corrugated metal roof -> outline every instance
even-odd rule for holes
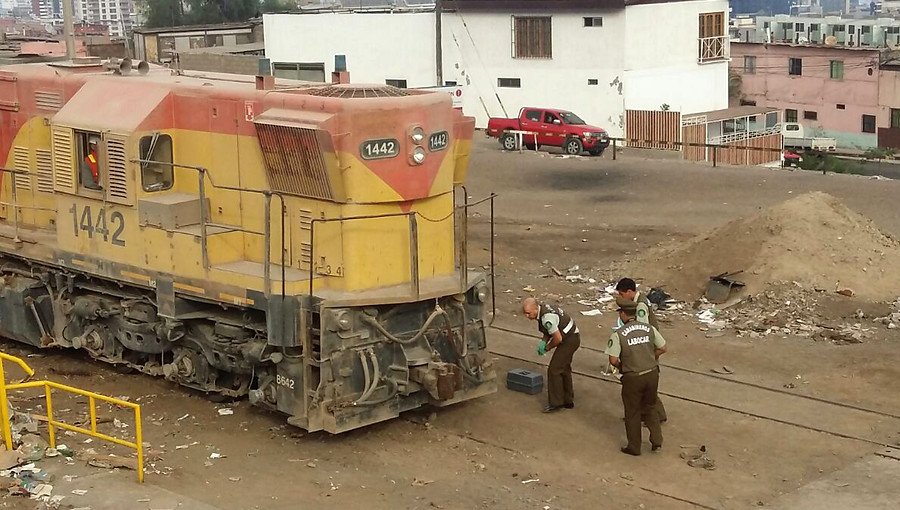
[[[771,112],[776,112],[780,110],[774,108],[751,106],[738,106],[738,107],[688,114],[683,114],[683,120],[701,116],[705,116],[708,122],[713,122],[731,119],[765,114]]]

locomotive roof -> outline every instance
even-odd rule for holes
[[[247,120],[260,120],[275,116],[295,119],[308,117],[313,113],[332,115],[343,110],[395,108],[397,96],[414,96],[405,98],[404,104],[421,106],[449,100],[448,94],[424,91],[404,90],[384,85],[364,85],[356,84],[338,85],[276,78],[274,88],[258,91],[255,76],[193,71],[176,72],[162,66],[152,66],[146,76],[133,72],[127,75],[118,75],[98,64],[87,65],[67,62],[19,64],[0,66],[0,75],[17,77],[20,100],[40,91],[58,95],[61,104],[53,119],[56,123],[90,129],[132,132],[149,126],[173,115],[180,119],[191,119],[190,111],[201,106],[194,100],[244,101],[255,110]]]

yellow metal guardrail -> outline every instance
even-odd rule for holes
[[[6,384],[4,362],[9,361],[15,363],[30,377],[34,375],[34,371],[25,361],[20,358],[0,352],[0,415],[3,437],[7,450],[12,451],[12,440],[7,391],[11,390],[43,387],[45,394],[50,447],[56,448],[56,429],[58,428],[83,434],[136,450],[138,482],[143,482],[144,472],[141,409],[139,404],[134,403],[46,380],[30,381],[12,384]],[[97,399],[124,408],[129,408],[134,411],[135,425],[135,441],[132,442],[111,436],[97,431],[97,418],[96,405]],[[89,401],[90,429],[69,424],[56,420],[53,415],[52,393],[54,389],[86,397]]]

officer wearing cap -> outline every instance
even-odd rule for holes
[[[94,190],[98,190],[102,189],[100,182],[98,152],[98,138],[91,136],[88,142],[88,150],[80,166],[80,183],[86,188]]]
[[[622,448],[622,452],[631,455],[640,455],[642,438],[641,425],[642,417],[650,432],[651,451],[656,452],[662,447],[663,439],[658,415],[654,410],[659,379],[658,357],[666,352],[666,341],[654,326],[636,321],[637,309],[635,302],[619,296],[616,301],[622,326],[618,327],[609,339],[606,351],[610,364],[618,368],[622,375],[622,397],[625,413],[625,426],[628,445]]]
[[[547,413],[556,411],[562,408],[570,409],[574,407],[574,394],[571,363],[574,354],[580,345],[580,334],[575,322],[561,308],[551,305],[538,302],[535,298],[529,297],[523,301],[523,312],[529,319],[538,321],[538,329],[544,337],[537,347],[537,354],[542,355],[551,350],[555,350],[547,370],[548,396],[548,404],[543,411]]]
[[[659,328],[657,319],[647,297],[637,289],[636,281],[630,278],[622,278],[617,284],[615,288],[619,296],[632,301],[636,304],[636,320],[643,323],[648,324],[654,328]],[[661,424],[667,422],[667,414],[664,406],[661,400],[657,397],[655,408]]]

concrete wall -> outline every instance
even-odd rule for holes
[[[743,96],[747,100],[755,101],[758,106],[798,110],[798,121],[820,135],[834,137],[842,148],[869,148],[877,145],[876,134],[862,132],[862,115],[876,115],[876,126],[886,126],[888,116],[879,105],[879,93],[878,72],[871,65],[878,60],[878,51],[820,47],[804,47],[772,44],[732,43],[732,67],[741,74]],[[830,60],[844,61],[844,78],[840,80],[830,78]],[[788,58],[802,58],[802,76],[793,76],[788,74]],[[756,56],[756,73],[750,74],[744,72],[744,56]],[[816,111],[818,120],[804,120],[804,111]]]
[[[727,62],[698,65],[698,13],[728,10],[726,0],[700,0],[615,9],[591,9],[582,11],[448,12],[442,18],[443,79],[463,86],[463,110],[476,118],[477,127],[484,127],[491,116],[515,116],[523,106],[540,106],[573,110],[588,122],[607,128],[614,137],[622,135],[625,109],[658,109],[663,103],[687,113],[727,107]],[[436,85],[435,32],[434,12],[385,14],[357,13],[264,14],[266,54],[273,62],[325,63],[326,75],[333,70],[334,55],[345,54],[352,83],[384,83],[386,79],[405,79],[410,88]],[[552,16],[552,59],[520,59],[512,56],[512,16]],[[521,88],[498,87],[498,78],[520,78]],[[603,17],[602,27],[585,27],[583,17]]]
[[[195,53],[187,52],[179,54],[179,65],[181,69],[188,70],[228,73],[247,75],[256,75],[259,68],[259,56],[249,55],[216,54],[212,53]]]

